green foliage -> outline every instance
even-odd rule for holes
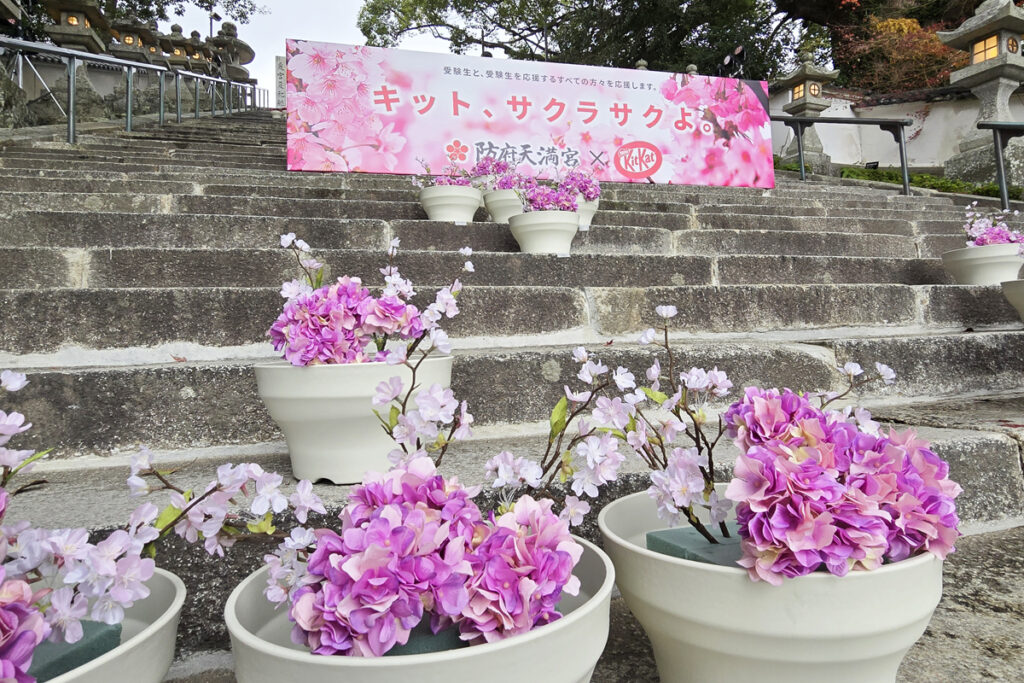
[[[660,0],[367,0],[359,15],[359,27],[370,45],[395,46],[406,35],[426,33],[449,42],[452,51],[459,54],[478,49],[502,50],[507,57],[632,68],[638,59],[646,59],[651,70],[682,71],[693,62],[701,73],[715,74],[722,58],[740,44],[746,48],[746,77],[766,77],[777,71],[797,41],[792,21],[778,13],[770,0],[726,0],[682,3]]]
[[[991,197],[999,197],[999,186],[995,183],[978,184],[927,174],[910,174],[910,182],[912,186],[932,189],[937,191]],[[902,178],[899,170],[882,169],[867,169],[852,167],[842,168],[841,177],[898,184],[902,184]],[[1010,198],[1016,200],[1024,199],[1024,189],[1017,186],[1009,186],[1008,193]]]
[[[558,436],[565,428],[567,424],[568,404],[567,398],[564,395],[556,404],[551,414],[550,419],[549,443],[553,443]]]

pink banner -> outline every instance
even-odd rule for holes
[[[466,169],[484,156],[494,156],[538,177],[551,177],[577,166],[594,169],[600,180],[734,186],[775,187],[766,82],[634,70],[485,58],[291,40],[287,41],[288,166],[289,170],[422,174],[427,165],[435,175],[454,164]]]

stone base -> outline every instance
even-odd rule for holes
[[[10,77],[5,69],[0,64],[0,128],[12,128],[32,125],[32,119],[28,109],[26,95]]]
[[[827,154],[811,152],[805,152],[804,157],[804,163],[806,172],[822,175],[833,175],[832,170],[831,157]],[[799,165],[799,156],[796,154],[780,157],[780,163],[785,164],[794,164]]]
[[[85,122],[103,121],[111,118],[104,101],[86,77],[84,68],[78,68],[76,75],[76,121],[80,123]],[[60,109],[48,93],[28,103],[29,110],[35,118],[34,125],[64,124],[67,119],[61,108],[67,108],[67,79],[62,77],[52,88],[52,94],[60,104]]]
[[[991,139],[987,145],[979,146],[957,154],[949,158],[944,165],[945,177],[975,183],[985,183],[996,182],[995,148]],[[1004,150],[1004,161],[1008,184],[1024,185],[1024,139],[1016,138],[1011,140]]]

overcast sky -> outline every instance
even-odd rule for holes
[[[365,40],[355,22],[363,0],[256,0],[270,11],[266,14],[258,15],[247,24],[239,25],[239,38],[252,46],[256,54],[255,62],[247,66],[252,76],[258,79],[259,86],[270,90],[273,104],[275,81],[275,56],[285,54],[285,40],[290,38],[350,44],[365,44]],[[161,32],[169,33],[171,24],[180,23],[186,36],[193,30],[199,30],[204,37],[208,35],[210,28],[208,15],[200,10],[191,7],[183,17],[172,17],[171,21],[160,23]],[[437,52],[447,52],[447,43],[425,36],[405,39],[399,46],[401,48]],[[214,34],[218,29],[219,24],[214,25]]]

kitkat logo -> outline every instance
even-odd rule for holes
[[[663,156],[660,150],[653,144],[642,141],[635,141],[625,144],[616,151],[614,157],[614,163],[617,170],[624,176],[632,180],[640,180],[650,177],[660,169],[663,161]]]

